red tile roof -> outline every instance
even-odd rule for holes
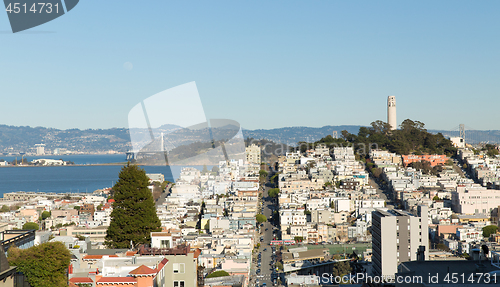
[[[132,277],[103,277],[96,281],[97,284],[110,283],[130,283],[134,284],[138,282]]]
[[[68,280],[71,282],[76,283],[93,283],[93,280],[91,278],[87,277],[74,277]]]
[[[153,237],[162,236],[171,236],[171,233],[165,232],[153,232],[155,233],[151,233],[152,238]]]
[[[198,247],[194,252],[194,258],[198,258],[199,254],[200,256],[202,252],[201,251]]]
[[[134,275],[152,275],[157,273],[158,272],[144,265],[142,265],[137,268],[129,272],[129,274]]]
[[[164,258],[158,265],[156,269],[156,272],[160,271],[166,264],[168,261],[168,259]]]
[[[136,252],[138,251],[126,251],[125,256],[133,256],[138,253]]]

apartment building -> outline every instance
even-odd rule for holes
[[[452,207],[453,211],[457,213],[468,214],[476,214],[480,213],[487,214],[491,214],[491,211],[498,207],[500,204],[500,193],[498,190],[488,189],[479,185],[475,184],[471,184],[467,185],[458,185],[455,191],[452,191]]]
[[[401,156],[396,154],[397,153],[391,153],[388,151],[371,149],[370,152],[370,157],[371,159],[377,166],[394,164],[398,165],[401,164]]]
[[[417,260],[417,255],[421,245],[425,248],[424,259],[428,259],[428,218],[428,206],[418,206],[418,217],[408,212],[399,210],[377,209],[372,212],[372,242],[373,256],[372,258],[374,275],[383,276],[389,276],[393,277],[397,271],[398,263]]]
[[[336,161],[355,161],[355,157],[353,148],[351,147],[334,147],[333,150],[333,159]]]
[[[403,163],[405,167],[414,162],[426,161],[430,163],[433,167],[437,165],[443,165],[446,163],[447,159],[446,155],[402,155]]]
[[[282,227],[290,225],[304,225],[306,222],[306,216],[304,213],[304,209],[300,209],[296,210],[290,209],[284,210],[286,209],[282,209],[281,211],[280,209],[280,224]]]
[[[257,145],[253,144],[252,145],[245,148],[246,160],[247,163],[257,164],[260,165],[261,161],[261,149]]]

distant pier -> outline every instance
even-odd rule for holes
[[[3,200],[18,201],[25,201],[33,199],[39,197],[43,197],[49,199],[61,199],[66,198],[75,199],[75,200],[92,194],[87,193],[61,193],[33,192],[29,192],[20,191],[16,192],[3,193]]]

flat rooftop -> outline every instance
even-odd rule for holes
[[[427,286],[430,276],[438,275],[438,282],[432,282],[432,284],[441,285],[458,286],[456,283],[454,284],[445,280],[447,274],[451,274],[455,273],[461,277],[464,273],[464,278],[468,279],[472,275],[475,280],[475,285],[479,279],[478,274],[483,274],[494,271],[500,271],[497,267],[493,266],[489,260],[484,260],[480,263],[476,260],[459,261],[441,260],[436,260],[434,261],[413,261],[401,263],[398,267],[399,272],[395,275],[401,276],[405,276],[409,275],[414,276],[422,276],[424,282]],[[497,274],[497,280],[496,284],[500,283],[500,278]],[[471,282],[463,282],[467,284]],[[492,280],[495,277],[491,277]]]
[[[389,209],[383,208],[385,209],[380,208],[376,208],[375,210],[384,216],[388,217],[393,216],[410,216],[415,217],[415,215],[406,211],[393,209]]]

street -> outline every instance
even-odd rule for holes
[[[258,282],[257,286],[261,286],[264,282],[268,286],[273,286],[273,282],[271,278],[272,270],[274,266],[273,253],[272,248],[269,244],[273,238],[273,233],[274,227],[270,222],[273,212],[273,205],[272,200],[268,196],[269,186],[264,185],[263,190],[262,205],[259,205],[260,212],[265,215],[268,220],[262,224],[257,240],[261,244],[256,255],[257,260],[251,273],[255,280],[252,280],[254,284]],[[259,241],[261,237],[263,237],[263,241]],[[258,274],[254,271],[260,270]],[[259,261],[259,253],[261,257]]]
[[[382,189],[376,181],[371,177],[369,179],[369,183],[374,189],[375,187],[376,192],[379,196],[380,198],[385,200],[387,204],[386,205],[387,208],[390,209],[394,209],[394,204],[392,201],[387,195],[390,191]]]

